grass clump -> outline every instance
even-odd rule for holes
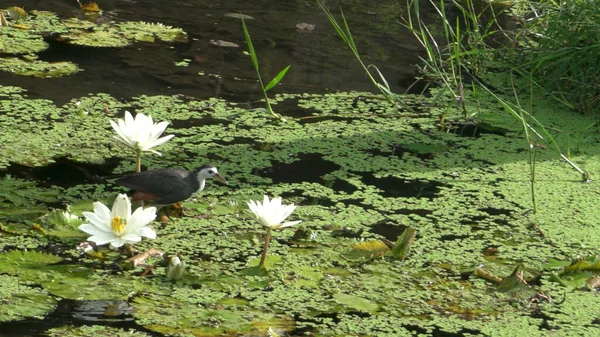
[[[545,4],[536,12],[535,20],[531,20],[530,24],[524,27],[524,32],[534,33],[528,36],[533,44],[533,48],[526,48],[524,53],[526,60],[522,69],[531,72],[535,80],[539,82],[545,89],[571,107],[585,113],[596,114],[600,113],[600,69],[597,64],[600,59],[600,7],[595,1],[581,0],[561,1],[555,3]]]

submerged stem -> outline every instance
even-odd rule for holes
[[[260,269],[264,267],[264,263],[266,259],[268,248],[271,237],[271,228],[267,228],[267,232],[265,236],[264,246],[263,251],[259,265]]]

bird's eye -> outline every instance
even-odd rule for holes
[[[216,173],[212,170],[210,170],[208,171],[210,175],[214,175]]]

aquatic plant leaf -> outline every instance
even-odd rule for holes
[[[16,275],[33,274],[47,266],[62,261],[62,258],[55,255],[48,254],[32,251],[24,252],[26,251],[18,251],[11,251],[0,254],[0,273],[5,273],[11,275]]]
[[[378,240],[372,241],[363,241],[352,244],[352,250],[346,252],[341,256],[352,261],[361,261],[365,259],[369,259],[381,256],[385,253],[391,249],[384,243]]]
[[[248,49],[252,62],[253,66],[257,72],[259,70],[259,66],[257,56],[251,39],[244,20],[242,17],[241,21],[244,34]]]
[[[379,305],[371,301],[359,296],[341,293],[338,293],[333,296],[336,302],[340,303],[349,308],[359,311],[363,312],[374,313],[378,311]]]
[[[416,229],[408,227],[403,232],[397,240],[394,246],[390,251],[390,254],[394,257],[398,259],[403,260],[407,257],[414,242],[416,235]]]
[[[560,283],[563,287],[580,288],[586,286],[587,282],[592,279],[596,275],[592,272],[588,271],[582,271],[578,271],[572,272],[568,274],[559,274],[551,273],[551,279],[556,282]]]
[[[29,318],[35,318],[42,319],[45,315],[53,310],[57,301],[44,290],[25,282],[22,282],[19,278],[7,275],[0,275],[0,322],[14,321]]]
[[[97,3],[92,1],[84,5],[83,6],[80,2],[81,9],[82,11],[91,12],[102,12],[97,4]]]
[[[17,6],[12,6],[7,9],[7,12],[13,21],[17,22],[27,20],[28,16],[27,12],[22,8]]]
[[[268,91],[277,85],[283,78],[284,77],[291,66],[289,65],[281,71],[266,85],[264,90],[267,91]]]
[[[26,181],[18,178],[14,178],[9,175],[5,175],[0,181],[0,202],[5,203],[9,203],[13,206],[21,207],[22,206],[28,206],[40,202],[51,203],[57,201],[57,198],[60,192],[56,189],[50,190],[38,188],[35,182],[31,181]]]

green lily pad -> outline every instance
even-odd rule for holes
[[[339,303],[344,305],[346,307],[363,312],[374,313],[378,311],[379,307],[377,304],[362,297],[348,294],[339,293],[334,295],[334,299]]]

